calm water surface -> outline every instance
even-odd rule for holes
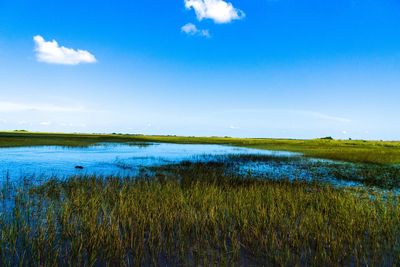
[[[0,175],[4,177],[18,178],[24,176],[42,176],[47,177],[52,176],[65,177],[80,174],[109,176],[107,175],[118,175],[129,176],[136,175],[141,167],[155,166],[170,163],[175,163],[185,160],[194,160],[206,155],[251,154],[276,155],[288,156],[297,154],[288,152],[281,152],[243,148],[219,145],[202,145],[157,143],[139,144],[105,143],[87,147],[73,147],[51,146],[4,148],[0,148]],[[76,166],[82,166],[84,169],[77,169]]]
[[[297,160],[282,161],[246,162],[237,163],[237,170],[241,175],[254,174],[274,179],[292,179],[315,180],[331,183],[340,186],[357,186],[361,183],[339,180],[334,177],[327,167],[331,161],[304,158],[298,153],[262,150],[221,145],[186,144],[148,143],[104,143],[86,147],[73,147],[51,146],[0,148],[0,181],[15,180],[25,177],[30,177],[44,181],[50,177],[65,178],[75,175],[122,176],[136,176],[141,168],[173,163],[178,163],[184,160],[207,160],[217,157],[231,155],[270,155],[280,157],[292,157]],[[325,162],[315,167],[315,161]],[[75,168],[80,165],[82,169]]]

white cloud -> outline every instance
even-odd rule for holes
[[[211,37],[209,31],[204,29],[198,29],[197,26],[191,23],[188,23],[181,27],[181,31],[187,34],[188,35],[196,35],[206,37]]]
[[[58,44],[55,40],[49,41],[44,40],[43,36],[37,35],[33,37],[35,44],[35,49],[37,60],[41,62],[53,64],[76,65],[82,63],[94,63],[97,61],[94,55],[89,52],[85,50],[67,48]]]
[[[236,8],[230,3],[223,0],[185,0],[185,7],[188,9],[193,9],[195,12],[198,20],[209,19],[213,20],[216,23],[222,24],[223,23],[228,23],[232,21],[241,19],[245,17],[245,13],[241,10]]]
[[[351,120],[347,118],[334,116],[329,115],[317,112],[309,111],[300,111],[304,113],[302,114],[307,114],[314,117],[318,119],[329,121],[343,122],[347,123],[351,122]]]
[[[32,123],[30,123],[26,121],[19,121],[18,124],[21,125],[31,125],[32,127]]]
[[[65,127],[85,127],[88,126],[84,123],[59,123],[60,126]]]
[[[49,122],[40,122],[40,125],[43,126],[49,126],[53,123]]]
[[[221,111],[224,113],[243,113],[266,114],[276,114],[274,113],[283,114],[288,114],[292,116],[300,116],[298,115],[309,117],[314,119],[318,119],[324,121],[329,121],[341,123],[348,123],[352,122],[352,120],[348,118],[335,116],[330,115],[319,112],[307,110],[285,109],[233,109],[229,110]]]
[[[240,127],[232,125],[228,128],[233,129],[240,129]]]
[[[90,110],[87,110],[85,107],[81,106],[62,106],[37,103],[38,104],[31,104],[14,102],[0,101],[0,112],[18,112],[29,111],[50,112],[90,112]]]

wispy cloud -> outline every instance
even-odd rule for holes
[[[211,36],[208,30],[204,29],[198,29],[197,26],[191,23],[188,23],[181,27],[181,31],[188,35],[195,36],[195,35],[198,36],[207,37],[207,38],[211,37]]]
[[[188,9],[193,9],[195,12],[198,20],[209,19],[213,20],[216,23],[222,24],[223,23],[229,23],[234,20],[238,20],[245,17],[245,13],[241,10],[233,6],[232,3],[221,0],[185,0],[185,7]]]
[[[89,52],[85,50],[68,48],[61,46],[54,40],[50,41],[46,41],[42,36],[36,34],[33,38],[35,45],[35,49],[37,60],[41,62],[53,64],[76,65],[82,63],[93,63],[97,62],[95,56]]]
[[[18,121],[19,122],[16,124],[22,125],[31,125],[32,127],[33,123],[25,121]]]
[[[341,122],[351,122],[351,119],[342,117],[334,116],[329,115],[317,112],[307,111],[299,111],[302,112],[304,114],[309,114],[309,115],[319,119],[326,120]]]
[[[277,113],[282,113],[294,115],[299,115],[306,116],[311,118],[323,120],[328,121],[347,123],[351,122],[351,119],[343,117],[335,116],[330,115],[319,112],[307,110],[285,109],[232,109],[230,110],[226,110],[222,112],[225,113],[251,113],[255,114],[259,113],[261,114],[272,113],[276,114]]]
[[[65,127],[81,127],[83,128],[88,126],[84,123],[68,123],[62,122],[64,123],[59,123],[60,126]]]
[[[89,110],[83,106],[65,106],[49,104],[37,103],[31,104],[15,102],[4,101],[0,101],[0,112],[20,112],[27,111],[50,112],[94,112],[94,110]]]

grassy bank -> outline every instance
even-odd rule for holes
[[[155,170],[153,176],[140,179],[77,177],[62,181],[52,180],[41,186],[23,185],[15,196],[7,200],[7,190],[2,189],[3,206],[14,207],[0,214],[0,262],[1,266],[30,265],[44,266],[67,265],[155,265],[182,266],[239,265],[243,266],[266,265],[307,265],[330,266],[342,265],[389,266],[400,264],[400,197],[378,195],[359,190],[339,189],[314,183],[259,180],[255,178],[243,179],[227,174],[219,164],[188,164]]]
[[[86,146],[95,144],[101,142],[161,142],[191,144],[222,144],[262,149],[290,151],[303,153],[307,156],[314,157],[354,162],[386,164],[400,163],[400,142],[368,141],[353,141],[316,139],[308,140],[270,139],[240,138],[204,137],[155,136],[131,135],[118,135],[74,134],[35,133],[13,132],[4,132],[0,134],[0,147],[30,146],[49,145],[76,146]]]

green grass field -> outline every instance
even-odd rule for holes
[[[51,145],[74,146],[87,146],[102,142],[157,142],[203,144],[220,144],[247,147],[261,149],[290,151],[303,153],[305,156],[346,161],[355,162],[385,164],[393,164],[400,163],[400,142],[355,140],[353,141],[317,139],[307,140],[273,139],[240,138],[218,137],[191,137],[169,136],[118,135],[72,134],[38,133],[20,132],[2,132],[0,135],[0,147],[28,146]]]

